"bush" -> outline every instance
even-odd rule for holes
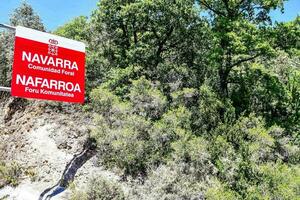
[[[153,119],[158,119],[164,112],[165,106],[166,108],[167,102],[166,97],[157,89],[152,85],[152,83],[143,77],[141,77],[141,78],[132,82],[132,86],[130,89],[129,98],[133,105],[133,112],[139,115]]]
[[[125,198],[124,194],[121,188],[117,183],[113,183],[100,177],[97,178],[93,180],[92,180],[89,186],[87,193],[88,197],[87,200],[124,200]]]
[[[19,180],[22,173],[21,167],[16,163],[11,163],[7,164],[3,162],[0,162],[0,188],[6,185],[9,185],[16,186],[19,184]]]
[[[149,158],[149,157],[145,155],[151,155],[150,146],[150,142],[148,142],[149,134],[148,132],[151,131],[151,125],[148,121],[141,117],[136,115],[131,115],[124,119],[119,126],[113,127],[109,127],[105,121],[104,117],[99,116],[97,122],[98,126],[93,132],[93,136],[97,141],[99,149],[99,153],[101,156],[101,162],[105,165],[111,167],[117,166],[118,168],[122,170],[124,174],[129,175],[138,175],[145,172],[146,164]]]
[[[205,134],[207,134],[214,129],[219,125],[222,123],[227,122],[229,123],[235,119],[235,111],[233,107],[229,101],[224,101],[226,102],[221,101],[215,92],[210,87],[206,85],[202,85],[199,91],[199,94],[198,107],[193,118],[193,125],[198,135]]]
[[[125,200],[125,196],[123,191],[121,187],[118,183],[112,182],[109,181],[101,177],[98,177],[91,180],[86,191],[82,192],[81,190],[80,192],[73,189],[71,200]]]
[[[183,88],[182,90],[176,91],[172,93],[171,92],[172,100],[172,104],[175,106],[183,106],[190,107],[196,104],[198,98],[198,94],[199,95],[197,90],[193,88]]]
[[[247,189],[247,195],[246,199],[275,199],[290,200],[294,200],[299,199],[300,185],[300,171],[299,167],[293,166],[287,166],[286,164],[278,163],[268,163],[263,165],[259,166],[258,170],[260,175],[260,180],[256,186],[252,186]]]
[[[192,174],[187,174],[183,172],[181,168],[179,163],[175,165],[163,165],[155,169],[151,170],[147,179],[144,184],[138,184],[130,191],[128,199],[133,200],[141,200],[139,199],[148,200],[198,200],[204,198],[203,191],[207,190],[207,182],[203,181],[196,180]]]
[[[242,199],[239,194],[229,188],[226,184],[222,184],[221,182],[217,181],[215,181],[212,186],[212,187],[207,190],[205,194],[205,198],[208,200],[235,200]]]
[[[284,135],[284,130],[279,127],[275,126],[267,128],[265,122],[261,117],[257,117],[251,115],[248,117],[242,117],[231,126],[221,125],[213,132],[214,136],[209,147],[209,151],[213,162],[217,169],[217,176],[219,180],[222,180],[222,184],[226,184],[226,190],[237,192],[242,199],[290,199],[284,195],[285,192],[293,194],[293,192],[285,189],[293,187],[294,193],[297,187],[295,187],[299,174],[299,167],[293,167],[285,165],[279,165],[278,163],[290,160],[292,165],[297,157],[295,155],[299,148],[291,144],[291,140]],[[293,174],[294,179],[288,176],[282,179],[281,183],[278,177],[284,174]],[[225,190],[220,188],[212,191],[213,196],[219,195],[218,190]],[[292,194],[291,199],[294,198]]]
[[[208,150],[208,142],[204,138],[198,137],[187,137],[177,141],[171,144],[174,150],[172,154],[175,163],[183,166],[185,173],[192,174],[194,178],[200,181],[204,181],[210,178],[210,176],[214,175],[215,171],[216,171],[214,166],[211,161],[211,156]]]

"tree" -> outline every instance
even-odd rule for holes
[[[6,32],[0,32],[0,43],[1,41],[0,50],[0,82],[1,86],[6,86],[8,87],[10,85],[12,69],[13,51],[13,46],[14,36],[12,33]]]
[[[11,81],[12,66],[14,46],[14,35],[12,32],[8,32],[4,31],[6,32],[0,32],[0,39],[1,43],[0,48],[0,84],[4,86],[9,86]],[[20,6],[19,8],[15,9],[13,13],[10,18],[10,25],[15,26],[19,25],[38,30],[43,31],[45,30],[44,26],[41,21],[40,17],[36,14],[31,6],[25,2],[23,2]]]
[[[131,178],[144,184],[132,183],[138,185],[137,190],[128,191],[128,199],[190,199],[194,198],[217,199],[296,199],[298,190],[299,166],[299,66],[297,38],[298,34],[298,22],[270,25],[269,11],[282,7],[283,0],[200,0],[194,1],[172,0],[101,0],[97,9],[89,20],[78,18],[58,29],[57,33],[73,38],[84,39],[88,44],[88,82],[90,92],[90,107],[95,113],[95,127],[91,133],[98,143],[99,162],[108,168],[116,170],[124,179]],[[199,6],[210,15],[205,17],[198,12]]]
[[[16,9],[14,11],[10,18],[10,24],[14,26],[18,26],[18,25],[42,31],[45,31],[45,28],[42,22],[40,17],[36,14],[31,6],[24,1],[23,1],[20,6]]]
[[[279,48],[285,51],[290,53],[294,53],[299,56],[300,54],[299,50],[300,48],[300,40],[299,42],[300,34],[300,16],[298,16],[294,21],[288,22],[277,23],[273,31],[274,32],[275,42],[275,47]]]
[[[205,21],[200,19],[194,5],[194,1],[190,0],[166,1],[167,0],[149,1],[128,1],[122,0],[112,1],[104,0],[99,2],[99,9],[95,11],[91,19],[93,33],[99,38],[103,39],[107,42],[99,41],[95,49],[99,49],[100,44],[103,50],[103,54],[112,68],[125,68],[131,65],[140,66],[142,70],[136,76],[144,75],[148,78],[170,83],[171,78],[174,83],[179,82],[180,87],[188,82],[179,79],[190,79],[190,84],[194,84],[203,81],[202,73],[204,68],[201,65],[208,56],[205,55],[209,33],[208,25]],[[196,56],[200,53],[205,56]]]
[[[252,61],[261,56],[265,56],[271,53],[271,47],[266,33],[268,28],[267,24],[270,22],[269,12],[273,9],[283,8],[283,0],[266,0],[268,1],[260,0],[239,0],[198,0],[198,2],[203,9],[209,13],[215,40],[215,47],[211,53],[212,57],[211,58],[212,64],[218,69],[219,79],[220,93],[223,97],[227,97],[229,92],[228,87],[229,82],[228,79],[233,68],[238,67],[247,62]]]
[[[54,35],[55,34],[72,39],[82,41],[86,41],[87,39],[87,30],[89,25],[87,19],[88,18],[84,16],[80,16],[73,19],[69,22],[58,28],[54,31]]]

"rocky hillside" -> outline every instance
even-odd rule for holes
[[[30,200],[37,199],[44,190],[55,185],[59,181],[66,166],[72,160],[73,156],[82,151],[83,145],[89,134],[89,130],[92,126],[91,116],[83,113],[79,107],[69,105],[44,103],[37,101],[28,101],[6,97],[1,99],[0,106],[0,124],[1,158],[6,162],[13,162],[20,166],[20,181],[17,187],[6,186],[0,190],[0,199]],[[95,157],[86,163],[77,173],[74,184],[83,188],[88,179],[100,173],[111,176],[96,165]],[[68,190],[52,199],[70,199],[70,192]]]

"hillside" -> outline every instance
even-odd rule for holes
[[[6,197],[9,199],[27,200],[38,199],[42,192],[58,183],[65,169],[72,158],[83,150],[85,142],[89,136],[89,132],[93,125],[90,118],[92,117],[81,111],[79,106],[55,104],[32,101],[16,100],[5,95],[1,100],[0,107],[2,112],[0,117],[1,127],[1,132],[0,136],[1,142],[1,158],[8,163],[15,163],[18,167],[18,182],[17,187],[6,186],[0,190],[0,200]],[[97,164],[95,158],[91,158],[84,166],[80,168],[76,175],[74,184],[79,188],[83,188],[87,187],[87,182],[93,178],[100,175],[107,178],[119,180],[117,176],[105,170]],[[62,194],[53,199],[69,199],[71,195],[71,191],[67,191]]]
[[[37,199],[42,192],[49,187],[55,185],[60,178],[66,165],[72,159],[74,155],[80,152],[83,148],[84,142],[88,136],[89,128],[92,124],[90,119],[77,108],[74,106],[57,106],[45,103],[37,102],[27,102],[20,100],[16,102],[11,98],[6,98],[1,101],[1,123],[3,128],[0,135],[2,148],[1,152],[2,158],[8,162],[16,162],[21,168],[19,184],[16,188],[7,187],[0,191],[0,198],[8,194],[10,199],[16,198],[19,199]],[[92,175],[97,167],[90,161],[78,174],[77,180],[82,184],[86,182],[88,178]]]
[[[30,200],[47,198],[77,200],[246,200],[262,199],[298,200],[300,195],[300,16],[296,17],[293,21],[281,23],[273,22],[270,16],[271,10],[283,9],[283,0],[244,1],[214,0],[175,0],[144,0],[124,1],[101,0],[89,17],[79,16],[58,28],[53,34],[86,43],[86,82],[85,101],[83,105],[13,98],[7,93],[0,93],[0,199]],[[9,86],[11,82],[14,34],[4,30],[0,35],[0,85]],[[43,22],[28,3],[24,2],[11,14],[10,25],[15,26],[20,25],[45,32]]]

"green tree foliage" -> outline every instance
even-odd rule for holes
[[[275,38],[275,46],[288,52],[295,53],[299,56],[300,40],[299,41],[300,35],[300,17],[299,15],[296,19],[290,22],[284,23],[280,23],[276,24],[276,26],[274,30]]]
[[[16,9],[14,11],[10,18],[10,24],[13,26],[18,26],[18,25],[26,27],[31,28],[42,31],[45,31],[45,28],[40,18],[34,11],[32,7],[24,1],[23,1],[20,6]]]
[[[269,12],[273,9],[282,9],[283,0],[257,1],[213,0],[185,1],[149,0],[119,1],[101,1],[91,17],[90,28],[94,34],[88,40],[93,56],[99,54],[92,66],[102,70],[102,77],[93,77],[92,81],[98,85],[91,93],[91,106],[96,113],[96,127],[93,134],[99,145],[100,162],[107,167],[116,170],[125,177],[140,178],[144,184],[139,184],[128,194],[127,199],[213,199],[296,199],[299,194],[299,92],[298,23],[299,19],[286,23],[278,23],[271,27]],[[204,10],[206,15],[201,15]]]
[[[164,51],[167,51],[172,49],[172,43],[182,43],[181,39],[189,36],[188,32],[182,35],[176,34],[177,31],[187,31],[187,29],[183,29],[183,27],[189,25],[193,22],[197,22],[197,18],[193,9],[193,1],[178,1],[174,3],[167,1],[133,1],[130,3],[120,0],[122,1],[101,1],[99,5],[99,10],[94,13],[94,18],[96,23],[102,26],[98,28],[106,28],[107,32],[111,33],[110,35],[112,42],[115,47],[112,52],[117,61],[116,64],[125,66],[133,62],[148,65],[151,63],[152,66],[143,66],[148,67],[156,67],[161,62]],[[178,45],[173,45],[176,49]],[[182,17],[177,18],[178,14]],[[160,12],[160,16],[156,14]],[[190,27],[191,31],[194,27]],[[179,36],[181,36],[181,38],[175,38]]]
[[[0,49],[0,84],[3,86],[9,86],[11,81],[12,65],[13,60],[14,40],[14,34],[10,31],[6,31],[4,32],[0,32],[0,44],[1,42]],[[14,26],[18,26],[18,25],[27,27],[42,31],[46,31],[45,30],[44,26],[39,16],[36,14],[31,6],[25,2],[22,2],[20,6],[16,9],[14,11],[10,17],[10,25]]]
[[[71,39],[82,41],[86,41],[87,39],[87,34],[86,29],[88,25],[87,17],[83,16],[82,16],[74,18],[72,21],[71,21],[60,27],[55,30],[54,33],[55,34]]]
[[[268,33],[266,24],[270,21],[269,12],[273,9],[282,8],[283,4],[283,0],[262,0],[258,1],[252,0],[247,1],[225,0],[198,0],[199,6],[209,13],[212,25],[212,29],[214,34],[215,47],[212,49],[211,56],[212,65],[215,65],[218,70],[220,91],[221,95],[226,96],[228,95],[228,79],[233,68],[240,67],[243,63],[252,61],[261,56],[266,56],[272,53],[272,47],[267,33]]]
[[[86,110],[95,113],[95,127],[91,134],[98,142],[99,163],[121,175],[124,181],[130,181],[132,188],[127,190],[100,178],[93,181],[87,191],[74,196],[74,199],[210,199],[299,199],[300,131],[300,90],[299,39],[299,16],[292,22],[272,24],[269,14],[272,9],[283,9],[283,0],[199,0],[195,1],[175,0],[101,0],[90,18],[78,17],[57,29],[54,33],[70,38],[83,41],[87,44],[87,90],[90,100]],[[0,53],[1,62],[8,62],[9,49]],[[38,21],[34,14],[29,18]],[[1,74],[7,74],[8,70],[2,70]],[[17,10],[19,14],[24,12]]]
[[[102,65],[99,63],[102,63],[104,59],[100,52],[96,51],[93,50],[93,45],[90,44],[93,43],[92,38],[94,35],[94,31],[90,29],[90,24],[88,18],[84,16],[80,16],[75,18],[69,22],[60,27],[56,29],[53,33],[67,38],[76,40],[87,43],[87,41],[89,41],[86,49],[86,65],[87,63],[86,72],[86,76],[89,81],[87,83],[86,88],[88,92],[88,94],[95,85],[98,84],[102,80],[105,72],[107,72],[107,69],[100,69],[99,65]]]
[[[0,39],[1,43],[0,48],[0,82],[1,86],[9,86],[11,81],[12,66],[13,58],[13,51],[14,37],[12,33],[6,32],[0,32]]]
[[[95,42],[93,48],[104,50],[103,54],[110,66],[104,68],[125,68],[130,65],[140,66],[143,70],[135,76],[145,75],[148,78],[155,79],[164,82],[168,82],[169,86],[165,89],[171,89],[180,86],[188,85],[202,81],[204,77],[200,79],[196,78],[196,74],[204,73],[204,69],[199,66],[205,61],[206,57],[195,56],[200,53],[207,53],[203,46],[208,46],[209,29],[207,23],[199,18],[193,5],[193,1],[167,1],[163,0],[159,1],[108,1],[104,0],[99,2],[99,9],[94,12],[91,19],[92,27],[93,31],[99,34],[104,41]],[[193,77],[195,78],[189,83],[183,80]]]
[[[239,108],[238,112],[244,112],[248,113],[254,112],[258,114],[266,117],[266,119],[272,119],[273,123],[276,120],[280,120],[280,118],[285,116],[286,108],[285,103],[287,102],[288,98],[286,87],[280,80],[278,76],[270,70],[267,69],[263,66],[258,64],[254,64],[249,67],[247,67],[243,73],[240,73],[241,77],[235,79],[239,84],[234,86],[238,87],[233,90],[232,97],[237,108]]]

